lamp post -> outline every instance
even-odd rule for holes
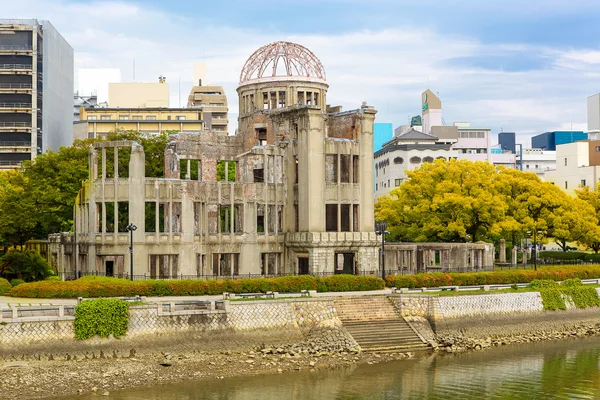
[[[385,279],[385,235],[391,233],[388,231],[386,231],[387,226],[387,222],[385,221],[379,221],[375,223],[375,231],[376,235],[381,235],[382,240],[381,247],[381,263],[382,279]]]
[[[133,233],[137,228],[137,226],[131,223],[126,227],[126,230],[130,232],[130,244],[129,248],[130,256],[130,279],[133,280]]]

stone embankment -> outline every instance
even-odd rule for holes
[[[490,337],[482,338],[468,337],[460,335],[438,335],[437,340],[437,345],[434,345],[434,350],[444,351],[451,353],[473,350],[477,351],[492,347],[497,347],[512,344],[519,344],[537,342],[542,341],[580,338],[600,335],[600,324],[594,325],[579,326],[566,331],[562,330],[556,331],[542,331],[526,334],[503,337]]]

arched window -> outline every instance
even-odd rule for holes
[[[421,158],[416,156],[410,158],[410,163],[414,164],[418,164],[421,163]]]
[[[424,163],[433,163],[434,160],[433,157],[431,157],[427,156],[429,157],[424,157],[423,160]]]
[[[397,157],[395,158],[394,159],[394,163],[397,164],[402,164],[404,161],[402,157]]]

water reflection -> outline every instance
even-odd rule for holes
[[[482,352],[456,355],[429,355],[414,359],[373,365],[363,365],[329,371],[301,372],[179,384],[111,392],[109,398],[123,400],[231,400],[332,399],[347,400],[370,399],[570,399],[578,398],[589,399],[600,398],[596,393],[600,387],[600,338],[584,339],[513,346],[494,349]],[[99,399],[95,396],[77,396],[78,399]]]

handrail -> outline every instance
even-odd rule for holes
[[[32,50],[32,46],[24,45],[0,45],[0,50]]]
[[[13,146],[22,147],[27,147],[31,146],[31,142],[29,141],[0,141],[0,147],[9,147]]]
[[[0,108],[31,108],[33,104],[29,103],[0,103]]]
[[[17,89],[21,88],[30,89],[32,88],[32,84],[28,84],[24,83],[20,84],[16,83],[0,83],[0,89],[6,89],[4,88],[13,89]]]
[[[16,166],[21,165],[19,164],[23,161],[19,161],[9,160],[11,161],[4,160],[0,160],[0,165]]]
[[[30,64],[0,64],[0,69],[32,69],[32,65]]]
[[[31,122],[0,122],[0,127],[31,127]]]

